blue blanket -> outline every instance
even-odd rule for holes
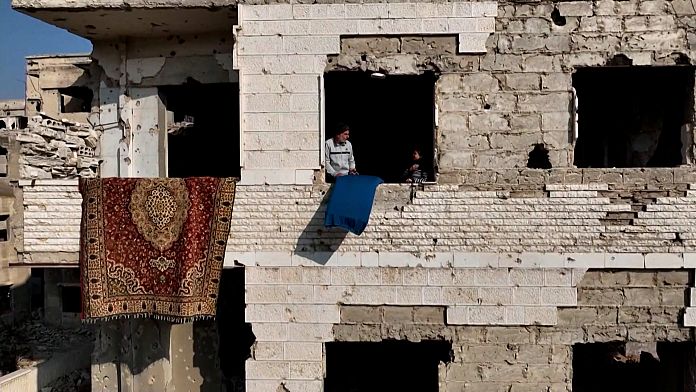
[[[348,175],[337,177],[330,196],[327,207],[325,217],[325,227],[341,227],[359,236],[364,230],[368,223],[372,207],[377,186],[384,182],[381,178],[373,176],[361,175]]]

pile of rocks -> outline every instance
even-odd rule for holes
[[[5,324],[0,321],[0,375],[19,369],[33,366],[51,357],[56,353],[62,352],[92,341],[94,334],[90,325],[82,325],[71,328],[52,326],[42,322],[37,314],[33,318],[16,325]]]
[[[0,319],[0,376],[10,373],[18,369],[17,364],[17,357],[27,354],[29,348],[25,345],[21,346],[20,338],[16,333],[14,329],[10,326],[3,323],[2,319]]]
[[[33,366],[42,360],[50,357],[57,352],[61,352],[79,345],[86,341],[91,341],[93,337],[93,332],[91,326],[83,324],[76,327],[60,327],[48,325],[40,320],[34,319],[26,322],[20,325],[16,328],[16,333],[22,337],[22,342],[29,346],[29,354],[22,356],[18,359],[18,367],[23,368]]]
[[[86,368],[73,371],[58,378],[52,382],[46,387],[42,388],[40,392],[87,392],[91,391],[90,369]]]
[[[97,151],[100,134],[89,125],[63,120],[56,120],[42,114],[28,118],[28,127],[16,132],[16,139],[20,144],[19,173],[21,178],[29,179],[36,178],[60,178],[97,177],[99,163]]]

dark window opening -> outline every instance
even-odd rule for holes
[[[9,220],[9,215],[0,215],[0,242],[3,242],[8,241],[9,236],[8,232]]]
[[[418,342],[396,341],[383,341],[381,342],[332,342],[326,344],[326,367],[325,392],[368,392],[401,391],[435,392],[439,391],[439,375],[438,368],[441,363],[450,363],[452,354],[451,343],[443,341],[426,341]]]
[[[7,126],[4,120],[0,120],[0,129],[6,129],[7,127]]]
[[[42,110],[42,104],[40,100],[34,99],[27,99],[28,104],[34,106],[34,110],[38,112]]]
[[[168,177],[194,177],[201,176],[224,177],[240,177],[239,155],[240,151],[238,110],[239,104],[239,94],[238,85],[233,83],[205,84],[189,82],[183,85],[159,87],[160,95],[169,114],[167,122]]]
[[[67,313],[80,313],[81,309],[81,291],[79,286],[65,285],[60,286],[61,292],[61,300],[62,312]]]
[[[683,135],[692,115],[694,79],[694,67],[609,67],[580,69],[573,76],[573,86],[576,90],[578,102],[578,138],[575,149],[575,166],[580,167],[674,167],[686,162],[682,152],[688,150],[682,145]]]
[[[365,72],[337,72],[327,72],[324,77],[325,97],[325,119],[326,139],[331,138],[333,131],[338,124],[345,123],[350,127],[350,140],[353,147],[357,170],[360,174],[380,176],[385,182],[394,183],[403,182],[405,172],[412,164],[412,157],[414,149],[420,150],[422,167],[427,173],[427,181],[434,181],[437,168],[434,162],[434,89],[437,76],[433,73],[425,73],[421,75],[388,75],[379,78]]]
[[[573,346],[573,373],[572,388],[573,392],[612,392],[621,391],[644,392],[694,392],[692,369],[694,354],[694,344],[690,342],[627,343],[617,342],[605,343],[577,344]]]
[[[8,162],[9,158],[7,149],[0,147],[0,177],[7,177],[8,173]],[[6,221],[8,217],[7,216],[5,217],[0,217],[0,220]]]
[[[91,112],[91,105],[93,97],[93,93],[91,89],[83,86],[82,87],[75,86],[59,89],[60,98],[61,100],[61,113],[66,113]]]

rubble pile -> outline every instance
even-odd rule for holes
[[[46,387],[42,388],[41,392],[91,392],[90,368],[86,368],[73,371],[58,378],[52,382]]]
[[[27,128],[17,131],[16,138],[21,147],[19,161],[20,177],[25,179],[42,178],[58,178],[97,177],[99,162],[96,152],[100,135],[90,125],[63,120],[56,120],[42,114],[29,118]]]
[[[3,323],[0,318],[0,376],[10,373],[18,369],[17,364],[17,357],[26,355],[28,351],[28,345],[20,345],[20,339],[13,328]]]
[[[18,325],[5,324],[0,321],[0,375],[12,372],[17,369],[31,367],[49,358],[54,354],[71,349],[82,344],[86,344],[93,340],[93,330],[86,325],[70,328],[51,326],[41,321],[40,317],[36,316]]]

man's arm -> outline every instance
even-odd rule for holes
[[[353,152],[352,144],[349,145],[350,149],[349,166],[350,171],[355,171],[356,169],[356,165]]]
[[[329,144],[327,141],[325,144],[325,160],[324,164],[325,168],[327,174],[332,175],[330,176],[335,177],[336,173],[334,169],[331,164],[330,157],[330,149]]]

